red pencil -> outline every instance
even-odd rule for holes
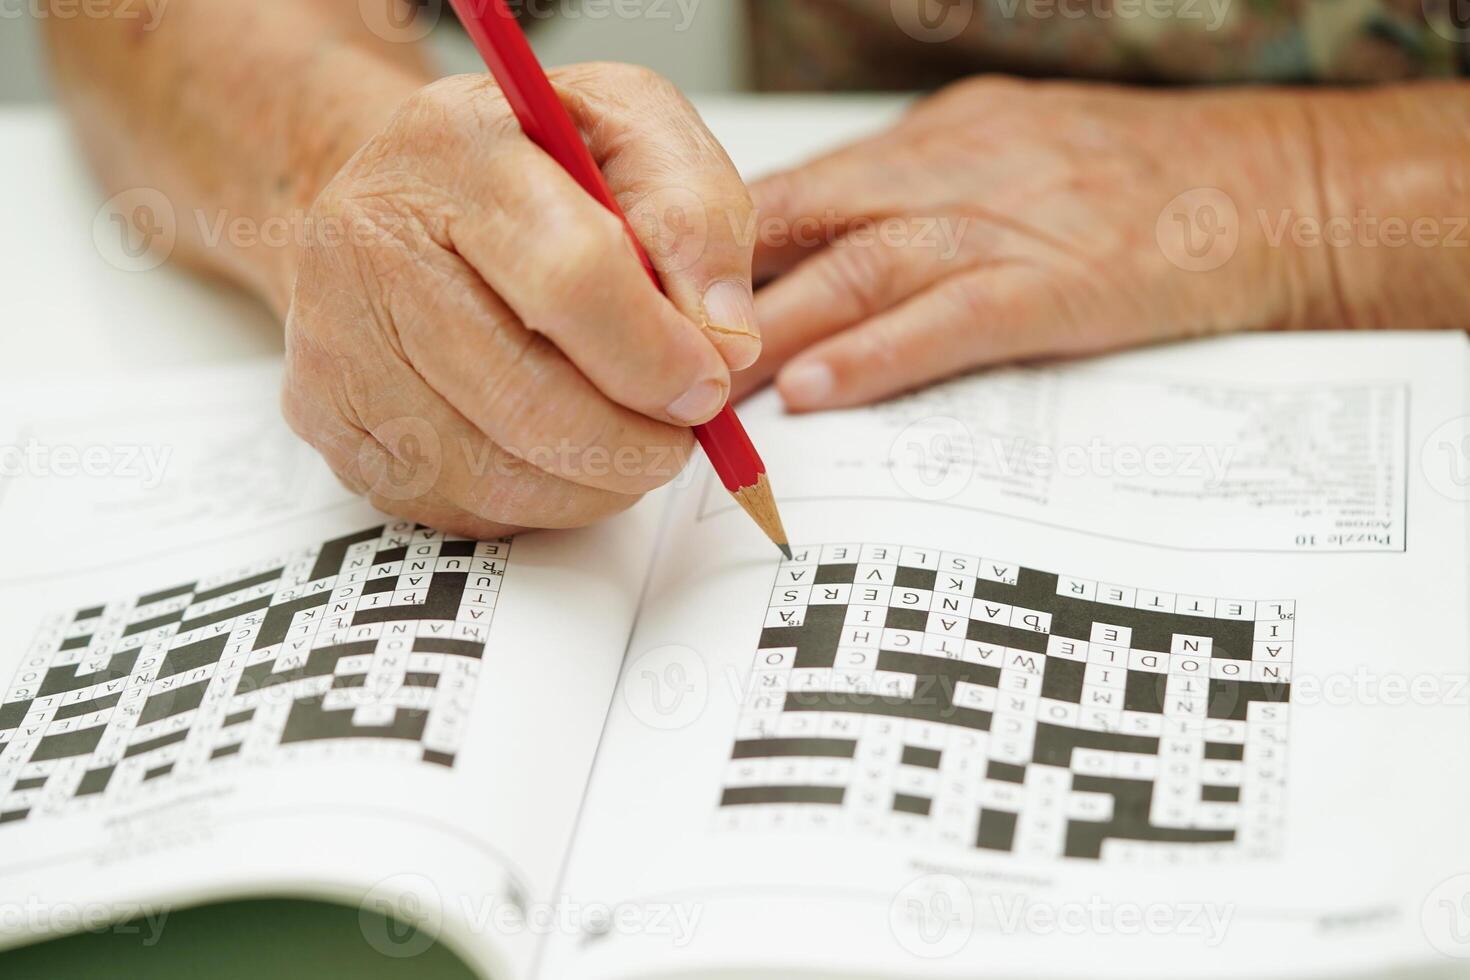
[[[591,196],[622,220],[631,241],[653,283],[663,289],[655,268],[609,188],[586,143],[556,93],[515,18],[503,0],[449,0],[507,98],[527,136],[556,160]],[[727,490],[788,558],[792,557],[787,538],[761,458],[731,406],[727,405],[720,415],[694,432]]]

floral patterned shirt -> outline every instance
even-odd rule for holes
[[[1161,82],[1365,82],[1470,75],[1470,0],[747,0],[753,33],[752,56],[756,85],[766,90],[917,89],[984,72]]]

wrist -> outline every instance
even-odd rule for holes
[[[1176,262],[1197,258],[1217,274],[1223,306],[1212,312],[1218,329],[1288,330],[1341,326],[1344,317],[1331,256],[1313,242],[1308,231],[1325,220],[1316,142],[1303,94],[1295,91],[1250,89],[1174,96],[1176,114],[1162,130],[1159,159],[1175,161],[1166,192],[1185,191],[1169,203],[1188,235],[1187,242],[1169,242],[1185,252],[1170,259]],[[1191,247],[1205,247],[1198,256],[1187,250]]]
[[[302,252],[314,240],[332,241],[335,230],[314,228],[309,214],[316,198],[348,160],[382,130],[399,106],[430,79],[425,74],[385,60],[378,54],[347,44],[325,44],[303,67],[295,91],[302,94],[281,109],[281,144],[274,169],[262,175],[257,212],[291,229],[285,247],[254,249],[248,254],[252,277],[258,280],[269,303],[281,314],[288,308]]]
[[[1470,327],[1470,292],[1465,274],[1470,260],[1470,87],[1457,83],[1400,86],[1375,90],[1319,93],[1303,98],[1313,137],[1321,215],[1308,238],[1329,265],[1343,322],[1308,325],[1385,329]]]

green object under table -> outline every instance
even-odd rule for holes
[[[4,980],[134,980],[200,980],[323,980],[340,977],[355,980],[481,980],[447,948],[424,937],[414,938],[411,928],[352,907],[306,901],[258,900],[221,903],[169,913],[158,926],[140,920],[100,932],[74,935],[0,953],[0,977]],[[413,955],[387,956],[367,940],[369,934],[393,936],[392,947]]]

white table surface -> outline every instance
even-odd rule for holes
[[[129,375],[163,367],[183,367],[277,354],[281,351],[280,325],[264,308],[232,288],[169,266],[143,272],[125,272],[107,263],[93,242],[93,223],[105,196],[88,171],[58,110],[48,107],[0,109],[0,318],[0,384],[62,376]],[[775,169],[884,124],[901,111],[902,99],[888,98],[719,97],[700,102],[701,111],[748,177]]]

